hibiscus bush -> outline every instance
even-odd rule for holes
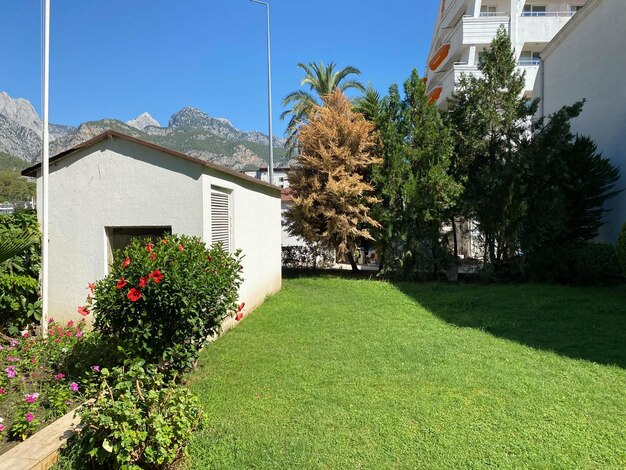
[[[93,293],[84,306],[79,307],[79,313],[85,315],[94,312],[94,329],[119,344],[129,358],[141,358],[149,363],[158,364],[162,370],[174,371],[187,369],[195,363],[199,351],[207,339],[218,332],[222,320],[228,315],[241,309],[243,305],[237,306],[237,292],[242,281],[240,253],[228,254],[219,243],[209,248],[199,237],[169,235],[159,240],[135,240],[127,248],[115,252],[109,275],[92,285]]]
[[[49,337],[44,339],[40,336],[34,336],[26,332],[16,339],[9,339],[0,346],[0,437],[19,440],[25,439],[45,424],[63,415],[83,400],[83,374],[75,375],[68,372],[66,364],[75,347],[86,339],[83,321],[76,323],[71,321],[64,325],[52,321],[49,325]]]
[[[71,442],[65,454],[65,466],[84,468],[169,469],[184,456],[192,432],[200,428],[202,424],[202,412],[197,398],[193,396],[185,386],[167,380],[154,365],[145,366],[142,360],[126,366],[100,370],[99,381],[90,387],[86,393],[96,398],[77,410],[84,428]]]

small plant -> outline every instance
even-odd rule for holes
[[[185,386],[177,384],[173,381],[166,381],[164,375],[158,372],[155,366],[145,366],[142,360],[126,367],[118,367],[111,370],[101,369],[100,374],[101,381],[89,390],[88,395],[98,397],[77,411],[83,425],[83,430],[70,445],[69,453],[84,464],[84,459],[92,460],[93,468],[160,469],[169,468],[186,455],[186,449],[192,432],[200,428],[202,424],[202,413],[197,398],[192,395]]]
[[[90,286],[93,291],[85,306],[79,307],[79,313],[86,316],[93,310],[95,317],[94,328],[106,338],[118,343],[128,357],[145,359],[148,363],[158,364],[162,370],[183,370],[193,366],[200,350],[208,338],[218,332],[222,320],[237,309],[238,289],[242,281],[239,251],[232,255],[223,250],[220,243],[208,249],[201,238],[169,235],[155,243],[150,240],[135,240],[125,250],[116,252],[108,276]]]

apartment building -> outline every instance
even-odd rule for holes
[[[431,102],[436,102],[439,106],[444,107],[462,73],[471,74],[479,74],[477,66],[481,55],[489,46],[499,28],[503,26],[508,32],[513,44],[520,69],[526,72],[526,85],[525,94],[532,97],[540,63],[540,54],[550,41],[578,10],[582,8],[587,0],[556,1],[552,0],[441,0],[426,71],[427,89]]]

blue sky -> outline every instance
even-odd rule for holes
[[[264,7],[245,0],[52,0],[50,119],[56,123],[76,125],[84,121],[109,117],[128,120],[145,111],[150,113],[165,126],[170,115],[185,106],[194,106],[216,117],[226,117],[241,129],[267,131],[266,44]],[[299,86],[301,71],[295,67],[298,62],[333,61],[341,66],[352,65],[361,69],[363,82],[370,82],[383,93],[392,82],[402,82],[414,67],[423,74],[439,1],[435,0],[271,0],[274,127],[276,135],[282,135],[286,124],[279,120],[281,98]],[[15,97],[26,97],[40,112],[41,28],[41,6],[38,0],[4,1],[0,10],[0,89]]]

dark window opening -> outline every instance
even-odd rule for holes
[[[124,227],[107,227],[106,232],[108,243],[107,252],[108,262],[111,263],[113,259],[113,255],[114,251],[123,249],[130,245],[133,239],[137,238],[142,239],[150,238],[154,244],[165,235],[172,233],[171,226],[142,226],[138,227],[132,226],[126,226]]]

